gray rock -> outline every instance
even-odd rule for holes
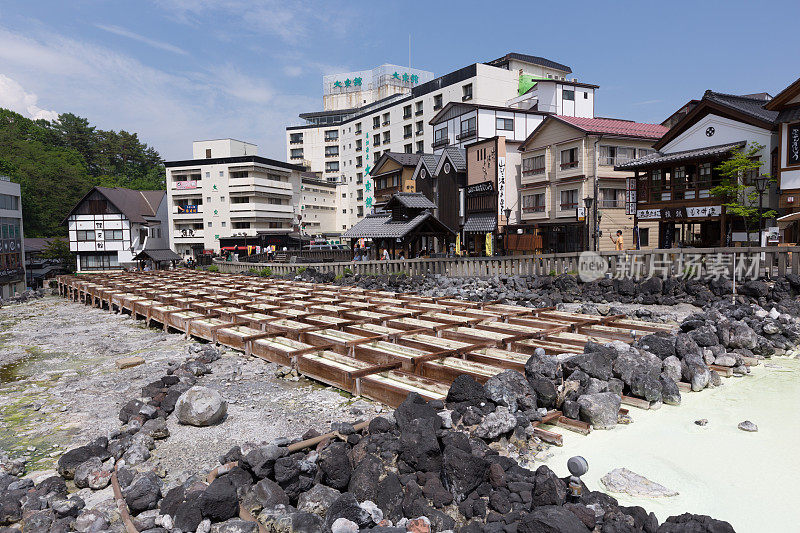
[[[699,426],[705,426],[708,424],[708,420],[706,419],[698,419],[700,420],[696,420],[694,423]]]
[[[312,513],[324,518],[328,509],[335,500],[341,495],[340,491],[321,484],[317,484],[310,490],[299,495],[297,508],[299,510]]]
[[[696,392],[704,389],[708,385],[711,378],[708,367],[701,363],[693,363],[688,365],[688,374],[692,390]]]
[[[601,482],[610,492],[625,493],[635,497],[647,497],[651,498],[670,497],[678,495],[678,492],[667,488],[640,475],[625,468],[618,468],[613,470],[601,478]]]
[[[580,415],[583,420],[590,423],[595,429],[607,429],[616,425],[621,401],[621,397],[611,392],[605,392],[594,394],[580,396],[577,401],[580,406]]]
[[[90,488],[94,490],[99,490],[105,488],[110,483],[111,477],[111,472],[103,467],[103,463],[99,457],[93,457],[79,465],[75,470],[74,480],[77,488]]]
[[[669,405],[680,405],[681,401],[681,395],[680,390],[676,382],[669,376],[664,373],[663,372],[659,379],[661,387],[661,395],[663,403]]]
[[[331,533],[359,533],[359,527],[356,523],[349,520],[345,518],[339,518],[335,520],[331,526]]]
[[[175,412],[180,423],[185,425],[204,426],[214,425],[222,421],[227,413],[227,403],[219,392],[213,389],[199,386],[194,386],[180,396],[175,407]]]
[[[169,437],[169,431],[167,427],[166,422],[163,418],[155,418],[145,422],[141,428],[140,432],[145,434],[156,440]]]
[[[662,369],[662,373],[667,375],[671,379],[675,382],[680,382],[682,373],[680,360],[675,356],[669,356],[663,360]]]
[[[212,524],[210,531],[210,533],[257,533],[258,529],[257,523],[244,520],[238,518],[234,518],[223,522]]]
[[[614,375],[630,386],[634,375],[638,373],[645,373],[656,379],[660,375],[662,364],[662,360],[655,355],[647,351],[640,351],[633,347],[620,342],[624,347],[619,349],[620,354],[615,360],[613,364]]]
[[[96,533],[108,529],[110,521],[107,515],[99,510],[94,509],[83,511],[76,519],[73,525],[74,529],[80,533]]]
[[[495,412],[490,413],[484,417],[479,426],[475,429],[474,434],[479,437],[486,439],[493,439],[501,435],[511,431],[517,426],[517,420],[515,416],[510,413],[508,407],[498,406]]]
[[[139,445],[131,445],[123,455],[122,458],[126,465],[131,466],[139,465],[147,461],[151,456],[150,451],[145,446]]]
[[[136,475],[131,483],[124,489],[123,494],[125,500],[132,513],[136,514],[156,507],[158,501],[161,497],[161,481],[154,472],[149,472]]]
[[[730,355],[725,354],[720,356],[716,357],[713,363],[720,366],[728,367],[732,367],[736,366],[736,358]]]
[[[661,401],[662,397],[662,387],[658,377],[655,378],[650,374],[642,372],[636,372],[631,379],[631,391],[633,395],[648,400],[646,401],[654,402]]]
[[[757,425],[752,422],[748,420],[746,420],[738,424],[738,428],[741,430],[749,432],[755,432],[759,431]]]
[[[533,392],[525,377],[521,372],[514,370],[506,370],[492,377],[484,384],[484,388],[489,399],[497,405],[506,406],[511,413],[515,412],[519,409],[523,409],[536,408],[535,399],[530,399]]]

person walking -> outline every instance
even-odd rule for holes
[[[624,244],[623,233],[620,229],[616,233],[616,238],[612,236],[609,237],[615,246],[615,251],[624,251]]]
[[[382,254],[381,260],[390,260],[388,249],[384,248]]]

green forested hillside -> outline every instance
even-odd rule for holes
[[[31,120],[9,110],[0,108],[0,174],[10,175],[12,180],[21,184],[25,237],[46,237],[66,234],[66,227],[61,224],[66,215],[82,196],[94,185],[115,186],[146,190],[164,188],[164,167],[158,152],[140,141],[135,133],[100,130],[90,125],[88,120],[69,113],[61,114],[58,121]]]

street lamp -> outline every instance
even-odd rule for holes
[[[768,181],[768,177],[764,175],[759,175],[755,180],[756,189],[757,189],[759,197],[759,219],[758,223],[759,231],[759,242],[758,246],[763,246],[762,242],[763,222],[763,196],[766,190],[767,185]]]
[[[508,236],[510,221],[510,216],[512,209],[507,207],[504,210],[506,221],[506,225],[504,235],[504,251],[505,255],[508,255]]]
[[[587,246],[587,251],[590,250],[590,229],[589,214],[591,210],[594,198],[588,196],[583,200],[585,207],[585,211],[584,216],[586,224]]]

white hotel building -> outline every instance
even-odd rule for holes
[[[540,57],[511,53],[493,61],[473,64],[434,79],[431,73],[393,65],[384,65],[372,71],[326,76],[324,80],[323,110],[299,115],[306,123],[286,128],[287,159],[322,176],[325,180],[338,183],[336,230],[342,231],[351,227],[372,210],[374,187],[367,177],[372,167],[384,152],[426,153],[439,152],[447,145],[462,147],[469,142],[504,134],[507,122],[500,123],[499,118],[512,118],[513,141],[521,143],[546,115],[555,113],[573,116],[594,117],[594,86],[567,79],[572,71],[570,67]],[[433,118],[454,122],[445,132],[442,127],[436,128]],[[470,134],[469,113],[475,115],[474,134]],[[352,80],[361,77],[358,87]]]
[[[258,156],[256,145],[232,139],[193,142],[193,158],[189,160],[165,162],[168,205],[170,247],[184,258],[194,257],[206,250],[220,253],[220,239],[255,236],[266,234],[289,234],[298,227],[303,206],[293,200],[301,197],[302,167]]]

